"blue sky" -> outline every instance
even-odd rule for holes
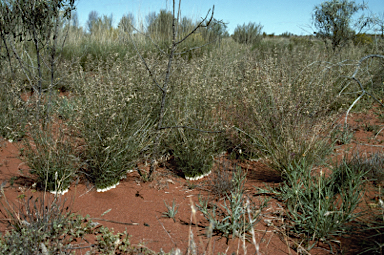
[[[299,35],[309,34],[313,32],[311,24],[311,15],[314,7],[322,2],[324,2],[320,0],[222,0],[185,0],[181,2],[182,16],[186,16],[195,19],[199,18],[206,15],[207,11],[215,4],[215,13],[214,17],[227,23],[230,35],[237,25],[250,22],[254,22],[259,23],[264,26],[263,31],[269,34],[274,33],[277,35],[287,31]],[[77,10],[79,17],[80,25],[84,26],[88,16],[89,12],[95,10],[101,15],[106,15],[113,14],[114,22],[115,26],[118,22],[124,13],[133,13],[135,17],[144,20],[146,15],[151,12],[159,12],[159,10],[167,8],[171,10],[172,4],[172,0],[79,0],[77,3]],[[370,12],[375,14],[384,13],[384,0],[371,0],[365,1],[368,5]],[[364,1],[359,0],[355,0],[356,4]]]

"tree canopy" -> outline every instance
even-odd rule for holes
[[[363,16],[355,20],[352,19],[357,12],[367,9],[366,3],[358,4],[354,1],[344,0],[331,0],[323,2],[319,5],[315,6],[312,17],[314,26],[318,30],[314,33],[326,42],[330,39],[333,50],[344,45],[348,41],[356,34],[356,29],[358,33],[365,27],[369,26],[369,19]]]

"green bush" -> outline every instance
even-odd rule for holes
[[[216,152],[215,147],[215,140],[212,134],[208,134],[193,130],[180,128],[175,131],[172,143],[172,148],[174,157],[178,167],[184,174],[187,179],[196,180],[205,176],[210,173],[214,161],[213,157]]]
[[[25,139],[23,142],[24,146],[23,151],[24,155],[24,159],[30,168],[30,173],[37,176],[37,182],[42,189],[53,192],[64,192],[70,185],[76,173],[80,166],[79,159],[76,153],[76,143],[64,134],[66,133],[68,128],[64,125],[59,125],[53,128],[51,124],[44,128],[38,124],[30,126],[30,139]]]
[[[311,167],[303,160],[300,162],[291,166],[284,174],[286,181],[278,192],[280,197],[287,205],[287,215],[291,223],[287,226],[289,231],[305,235],[306,247],[309,251],[320,241],[326,242],[332,247],[329,241],[335,236],[339,236],[346,233],[349,224],[361,214],[355,211],[360,201],[364,181],[363,177],[366,173],[359,167],[358,169],[350,167],[345,160],[333,169],[333,173],[328,178],[321,170],[320,175],[311,172]],[[309,241],[315,241],[312,245]]]
[[[139,91],[137,87],[141,86],[141,83],[134,83],[130,80],[124,79],[122,72],[128,66],[122,66],[121,62],[117,60],[110,59],[107,63],[111,66],[107,72],[99,68],[99,74],[95,79],[83,80],[84,84],[82,88],[82,93],[77,98],[77,111],[79,115],[79,122],[78,124],[82,138],[84,138],[85,145],[82,157],[86,164],[85,169],[86,175],[99,191],[117,184],[127,171],[131,170],[137,161],[141,151],[146,145],[149,132],[153,127],[154,120],[150,117],[151,108],[151,93],[147,93],[143,89]]]
[[[303,37],[299,37],[295,36],[294,37],[290,37],[289,40],[290,42],[296,46],[300,45],[303,46],[308,47],[312,47],[314,44],[314,42],[308,38]]]
[[[27,116],[29,115],[24,103],[20,97],[17,87],[13,84],[7,84],[1,83],[0,86],[0,136],[11,141],[17,140],[21,138],[25,135],[25,126],[28,120]]]
[[[149,129],[151,125],[145,120],[136,119],[129,116],[130,110],[122,108],[118,109],[114,108],[104,112],[100,109],[92,108],[92,113],[83,119],[84,125],[82,128],[82,134],[85,139],[86,146],[85,159],[87,164],[86,169],[87,174],[91,181],[95,184],[97,189],[100,190],[116,185],[125,174],[134,167],[144,143]]]
[[[373,40],[372,36],[367,35],[364,33],[359,33],[354,36],[352,40],[353,40],[354,45],[360,46],[371,45],[373,44]]]

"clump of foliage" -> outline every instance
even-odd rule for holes
[[[287,205],[287,215],[289,222],[287,226],[288,230],[305,236],[306,247],[309,251],[320,241],[328,243],[332,251],[332,246],[329,242],[335,237],[346,233],[348,229],[348,224],[357,218],[361,214],[355,211],[360,201],[363,190],[364,176],[366,174],[360,166],[355,166],[351,167],[344,158],[342,163],[334,168],[332,173],[328,178],[321,170],[319,175],[312,172],[311,167],[304,160],[291,166],[285,173],[286,182],[280,187],[276,193]]]
[[[383,181],[384,181],[384,157],[382,153],[375,153],[371,155],[366,155],[364,156],[357,152],[352,156],[352,157],[347,163],[348,167],[352,169],[352,171],[362,171],[366,173],[365,177],[377,184]]]
[[[167,211],[165,212],[163,212],[163,217],[165,217],[172,218],[175,223],[176,221],[175,217],[178,211],[178,206],[176,206],[175,202],[173,199],[172,206],[168,205],[164,200],[165,207],[166,205]]]
[[[370,36],[364,33],[358,33],[360,34],[356,34],[353,39],[353,43],[356,45],[362,46],[363,45],[372,45],[373,43],[373,38]]]
[[[38,124],[30,126],[30,134],[31,138],[23,141],[24,147],[24,157],[30,169],[30,173],[38,177],[37,182],[43,190],[54,192],[63,192],[69,187],[80,165],[78,156],[76,154],[76,143],[68,137],[66,137],[65,133],[69,128],[63,125],[54,128],[50,125],[44,128]]]
[[[234,188],[224,197],[223,204],[215,204],[203,199],[199,195],[199,202],[196,206],[200,212],[202,212],[204,216],[210,224],[207,228],[209,231],[220,234],[227,238],[236,237],[247,239],[248,238],[247,234],[252,230],[254,225],[260,220],[259,218],[262,208],[266,206],[267,202],[265,199],[258,209],[254,208],[250,208],[250,204],[247,204],[247,199],[244,193],[244,185],[246,178],[246,173],[238,166],[234,171]],[[255,215],[250,215],[251,210]]]
[[[83,87],[82,96],[78,98],[78,113],[81,120],[79,124],[80,131],[85,143],[84,150],[82,156],[86,164],[85,169],[86,174],[90,181],[95,184],[97,189],[101,190],[117,184],[127,171],[132,169],[139,157],[141,151],[146,145],[148,136],[154,122],[149,118],[151,103],[143,105],[141,100],[147,100],[153,95],[147,95],[144,91],[136,92],[138,84],[132,84],[132,81],[123,81],[123,77],[120,74],[121,62],[117,60],[114,64],[111,59],[109,73],[115,73],[116,75],[106,77],[105,80],[84,80],[88,85]],[[99,73],[104,73],[101,68]],[[122,86],[125,82],[127,86]]]
[[[198,131],[187,129],[177,129],[174,133],[174,137],[172,143],[172,151],[178,168],[182,171],[186,178],[191,179],[203,177],[210,172],[214,161],[213,157],[216,152],[215,140],[212,134],[205,134]]]
[[[293,162],[305,157],[307,161],[318,163],[332,150],[327,137],[329,118],[330,112],[329,105],[335,100],[332,95],[336,92],[331,81],[326,79],[332,74],[327,72],[323,75],[316,74],[318,68],[324,68],[321,63],[308,67],[303,66],[303,71],[297,75],[295,71],[291,69],[293,65],[302,65],[302,63],[294,63],[290,60],[281,59],[277,61],[269,58],[261,64],[257,64],[252,68],[251,59],[242,61],[238,73],[239,77],[246,88],[236,95],[237,100],[232,122],[241,137],[240,141],[246,139],[254,146],[254,155],[258,155],[266,164],[278,171],[284,171]],[[275,71],[277,66],[285,70],[277,75]],[[316,87],[321,88],[322,94],[317,93]],[[246,73],[242,70],[251,70]]]
[[[14,229],[0,237],[0,250],[2,254],[53,254],[70,251],[71,243],[78,238],[84,238],[87,234],[91,233],[92,225],[88,219],[72,214],[68,209],[67,205],[56,197],[51,201],[45,200],[43,197],[34,199],[32,196],[27,199],[23,197],[17,207],[11,206],[6,199],[7,206],[2,203],[4,209],[0,211]]]
[[[208,187],[209,189],[215,196],[220,197],[224,197],[234,191],[238,184],[237,182],[242,179],[237,176],[242,173],[239,171],[239,167],[235,166],[232,167],[231,163],[227,162],[220,162],[217,164],[217,168],[214,174],[210,179],[208,183]],[[232,169],[232,174],[231,172]]]
[[[28,109],[25,107],[25,103],[21,99],[19,95],[17,95],[18,91],[17,87],[13,84],[6,84],[2,83],[0,86],[0,136],[7,139],[11,141],[15,141],[25,136],[25,126],[28,120]]]
[[[13,229],[0,236],[0,254],[72,254],[74,249],[91,248],[87,253],[94,254],[134,254],[139,253],[156,254],[145,247],[136,247],[132,246],[129,240],[130,236],[125,232],[116,234],[108,228],[100,225],[90,219],[88,215],[85,217],[71,213],[65,201],[56,196],[51,200],[44,197],[34,199],[32,196],[27,199],[24,197],[19,201],[18,206],[10,205],[5,197],[6,206],[2,203],[4,209],[0,211]],[[83,240],[88,243],[87,237],[90,235],[96,236],[96,242],[90,246],[84,246],[78,245],[79,240]]]

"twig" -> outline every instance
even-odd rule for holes
[[[365,93],[365,91],[363,91],[363,93],[356,99],[355,100],[352,104],[348,109],[346,113],[345,120],[345,126],[347,123],[347,119],[350,111],[357,102],[362,98]]]
[[[163,228],[164,230],[167,234],[171,240],[175,247],[176,247],[176,243],[174,242],[172,238],[168,232],[165,228],[163,224],[159,221],[158,217],[156,215],[156,218]]]
[[[183,42],[184,41],[195,32],[198,28],[203,27],[208,27],[213,19],[214,13],[214,6],[213,4],[212,13],[210,8],[207,13],[205,18],[203,18],[199,24],[187,35],[184,38],[177,42],[175,42],[175,46]],[[211,16],[209,20],[206,25],[203,25],[203,22],[206,21],[210,12],[211,12]]]
[[[375,145],[367,144],[359,142],[354,141],[356,142],[355,143],[366,146],[377,147],[384,148],[384,146],[382,145]]]
[[[225,131],[221,130],[223,131],[213,131],[203,130],[195,128],[194,128],[187,126],[170,126],[166,127],[160,127],[159,130],[167,129],[176,128],[183,128],[195,130],[200,132],[211,133],[221,133]]]
[[[377,137],[380,133],[383,129],[384,131],[384,127],[380,129],[376,134],[374,138],[378,138]]]
[[[118,224],[127,225],[134,225],[136,226],[140,224],[138,223],[131,223],[121,222],[110,220],[98,218],[91,218],[91,220],[95,220],[109,222]]]
[[[367,94],[370,96],[382,106],[384,107],[384,104],[370,93],[365,90],[360,81],[356,76],[358,72],[360,69],[362,62],[370,58],[383,58],[384,60],[384,55],[372,54],[373,55],[368,55],[360,59],[354,72],[352,76],[350,77],[345,77],[354,80],[359,86],[361,89],[362,93],[352,104],[348,109],[345,118],[345,124],[347,124],[347,121],[348,115],[350,111],[357,102],[366,94]]]
[[[260,248],[258,244],[256,242],[255,233],[253,225],[251,225],[251,231],[252,237],[252,241],[254,245],[256,250],[256,254],[258,255],[260,254],[259,249]],[[247,209],[249,220],[249,222],[252,222],[252,220],[250,208],[250,203],[249,198],[247,198],[246,203]]]

